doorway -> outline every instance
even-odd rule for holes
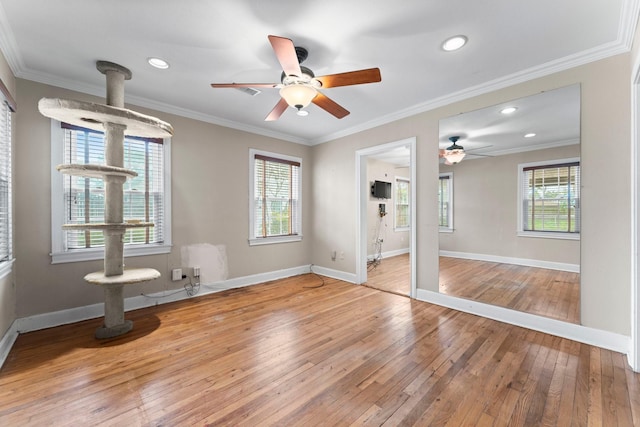
[[[384,251],[376,247],[377,242],[384,244],[384,236],[380,238],[380,233],[370,233],[370,229],[378,229],[382,226],[395,226],[395,207],[388,203],[378,202],[371,194],[371,184],[368,173],[368,164],[371,159],[390,159],[395,156],[403,155],[409,182],[408,230],[407,235],[409,241],[408,250],[408,270],[409,289],[408,294],[411,298],[416,298],[416,255],[415,251],[416,229],[416,178],[415,156],[416,137],[400,140],[356,151],[357,212],[356,279],[357,284],[367,284],[368,272],[371,262],[377,259],[383,263],[385,255],[391,260],[394,256],[394,251]],[[385,209],[386,216],[391,215],[387,221],[374,222],[370,218],[383,218],[380,209]],[[391,182],[392,193],[396,187],[396,178],[404,177],[386,176],[386,182]],[[389,271],[387,277],[396,277],[399,273]],[[370,208],[373,204],[375,212],[371,215]],[[406,250],[397,254],[397,256],[406,254]],[[402,258],[393,261],[402,262]],[[377,241],[382,238],[382,242]]]

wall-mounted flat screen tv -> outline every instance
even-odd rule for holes
[[[391,183],[389,182],[379,181],[377,180],[372,183],[371,189],[371,193],[373,197],[381,199],[391,199]]]

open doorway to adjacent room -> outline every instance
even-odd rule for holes
[[[357,282],[384,291],[407,296],[415,297],[415,164],[415,137],[356,151],[356,166],[358,178],[358,229]]]

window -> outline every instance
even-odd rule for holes
[[[0,278],[5,276],[11,272],[13,262],[12,245],[12,234],[13,230],[12,215],[12,155],[11,151],[12,131],[12,119],[11,115],[15,108],[13,101],[4,96],[4,89],[0,95],[0,208]],[[5,85],[1,85],[3,89]]]
[[[283,155],[254,150],[250,150],[250,193],[251,197],[250,218],[250,237],[249,241],[251,245],[297,241],[301,240],[301,159]]]
[[[395,230],[408,230],[410,223],[409,196],[409,187],[410,183],[409,179],[396,177],[395,196]]]
[[[124,221],[153,222],[153,227],[128,229],[123,237],[125,244],[125,256],[147,255],[170,252],[170,195],[169,191],[170,181],[166,172],[169,167],[169,139],[127,137],[124,141],[124,167],[138,173],[137,177],[126,180],[123,190]],[[104,219],[105,188],[103,179],[66,175],[53,170],[52,175],[52,221],[53,263],[103,258],[104,237],[102,231],[76,230],[62,230],[62,224],[103,223]],[[104,164],[104,135],[100,132],[54,121],[53,126],[57,126],[52,147],[52,160],[57,157],[55,163],[90,164]]]
[[[520,221],[519,234],[524,235],[570,238],[578,238],[580,230],[580,168],[579,159],[564,159],[551,162],[543,162],[524,164],[519,165],[520,197]]]
[[[443,173],[439,175],[438,199],[439,221],[439,225],[440,231],[446,231],[450,232],[453,231],[453,214],[452,216],[453,208],[453,184],[452,186],[453,177],[453,173]]]

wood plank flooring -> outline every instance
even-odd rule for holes
[[[440,257],[439,268],[440,289],[441,293],[486,303],[577,324],[580,323],[580,274],[575,273],[508,264],[446,257]],[[384,259],[374,268],[369,268],[367,274],[367,285],[373,288],[402,295],[410,295],[410,272],[409,255],[405,254]]]
[[[310,274],[129,312],[126,317],[134,321],[134,330],[123,337],[97,342],[92,336],[101,319],[97,319],[20,335],[0,372],[0,426],[52,425],[57,426],[192,426],[283,426],[338,425],[431,426],[612,425],[625,426],[640,425],[640,375],[630,371],[624,355],[368,288]]]

